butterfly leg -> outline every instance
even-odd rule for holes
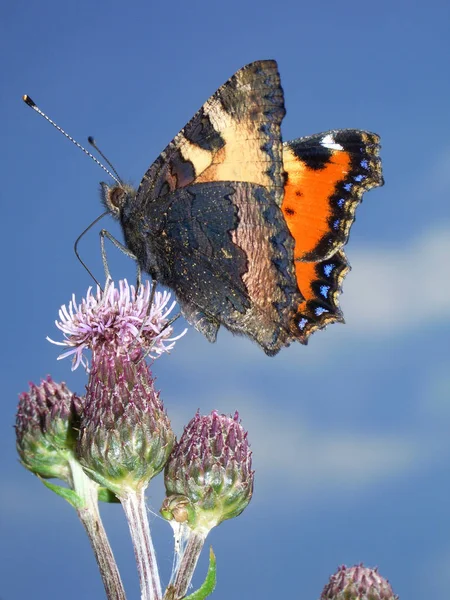
[[[179,313],[173,317],[167,321],[167,322],[162,328],[160,333],[161,333],[166,329],[172,325],[181,315],[181,313]],[[153,346],[155,345],[156,341],[154,341],[146,351],[143,356],[139,359],[138,364],[148,356],[152,350]]]
[[[146,323],[150,316],[151,311],[151,307],[153,303],[158,283],[155,279],[153,279],[151,288],[146,317],[143,321],[134,342],[131,347],[131,350],[136,346]],[[181,315],[179,312],[178,314],[169,319],[162,328],[160,332],[161,333],[166,329],[172,325]],[[154,343],[150,345],[150,346],[139,360],[140,363],[143,360],[148,356],[151,351]],[[137,272],[140,274],[140,271]]]
[[[133,350],[136,346],[140,337],[144,327],[148,320],[150,315],[151,309],[154,299],[157,285],[157,281],[153,278],[150,294],[146,315],[136,336],[135,340],[131,346],[130,350]],[[141,277],[142,272],[138,263],[137,272],[137,285],[136,290],[137,292],[142,284]],[[152,348],[150,348],[144,355],[140,360],[144,360]],[[166,325],[163,329],[168,326]]]
[[[139,290],[142,284],[142,270],[138,262],[136,262],[136,290]]]
[[[153,278],[152,284],[147,312],[147,318],[149,317],[151,309],[154,299],[158,282]],[[172,325],[181,315],[181,312],[169,319],[166,323],[161,330],[161,333],[168,327]],[[146,322],[144,321],[139,332],[138,338]],[[145,354],[143,358],[145,358],[151,350],[151,347]]]
[[[100,232],[101,248],[101,252],[102,258],[106,279],[111,279],[109,268],[106,255],[105,242],[104,243],[105,238],[109,239],[113,244],[117,248],[121,251],[127,256],[133,259],[137,264],[137,257],[125,246],[114,237],[108,230],[102,229]],[[138,264],[138,275],[137,275],[139,283],[141,279],[141,270]]]

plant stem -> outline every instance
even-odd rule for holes
[[[84,502],[84,507],[77,509],[77,514],[85,529],[90,541],[101,575],[108,600],[126,600],[126,596],[120,576],[100,515],[98,508],[98,485],[85,474],[77,461],[70,461],[72,477],[73,489]]]
[[[128,523],[135,553],[139,575],[141,588],[141,600],[161,600],[162,594],[155,552],[152,543],[147,515],[144,490],[132,491],[121,497],[121,501]]]
[[[174,599],[183,598],[186,594],[194,573],[198,560],[206,538],[207,534],[203,532],[201,533],[192,531],[187,542],[173,585],[174,593]]]

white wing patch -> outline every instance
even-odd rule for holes
[[[328,134],[322,138],[321,142],[320,142],[323,147],[333,150],[343,150],[343,146],[335,142],[335,140],[331,134]]]

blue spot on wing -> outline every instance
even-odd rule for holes
[[[341,209],[345,202],[345,199],[344,198],[340,198],[337,202],[338,205]]]
[[[363,169],[368,169],[368,161],[365,159],[360,162],[361,167],[365,168]]]
[[[302,318],[299,322],[298,327],[299,325],[299,329],[303,330],[307,324],[308,322],[309,321],[305,318]]]
[[[334,269],[335,268],[335,264],[333,263],[329,263],[324,265],[323,269],[326,276],[327,277],[329,277]]]
[[[330,286],[328,285],[321,285],[320,288],[320,292],[323,297],[328,298],[328,293],[330,289]]]
[[[355,182],[356,181],[359,182],[366,178],[366,176],[361,174],[354,177]]]
[[[343,184],[345,185],[343,186],[346,191],[350,191],[352,189],[353,185],[354,184],[349,183],[345,183],[347,184]]]
[[[329,311],[323,307],[317,307],[314,312],[315,312],[316,316],[320,316],[324,313],[328,313]]]
[[[341,221],[339,220],[341,219],[336,219],[333,223],[333,227],[334,229],[338,229]]]

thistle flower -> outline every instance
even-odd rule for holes
[[[154,358],[171,349],[179,336],[170,338],[172,331],[168,317],[175,303],[168,307],[170,296],[167,292],[153,294],[148,282],[137,291],[124,280],[116,287],[109,279],[104,292],[98,289],[95,297],[90,290],[79,305],[73,296],[68,308],[62,306],[56,326],[64,333],[65,341],[56,343],[71,349],[58,358],[73,355],[73,370],[81,363],[88,367],[83,352],[89,348],[93,354],[83,414],[81,419],[76,453],[85,473],[96,482],[112,491],[120,500],[127,518],[136,554],[141,585],[141,598],[148,600],[161,600],[161,588],[154,551],[149,530],[144,492],[150,480],[163,469],[174,443],[174,435],[144,358],[148,354]]]
[[[16,446],[22,463],[27,469],[44,478],[58,478],[67,482],[71,479],[69,461],[73,456],[76,442],[76,428],[79,422],[81,411],[81,399],[70,391],[64,383],[56,384],[49,375],[39,386],[30,383],[29,393],[20,394],[16,420]]]
[[[129,352],[123,352],[118,338],[98,345],[93,353],[93,360],[87,388],[85,408],[81,419],[77,450],[77,455],[86,473],[95,481],[111,490],[120,500],[127,519],[138,565],[142,600],[160,600],[162,596],[159,575],[148,523],[144,492],[150,480],[163,469],[170,453],[175,439],[170,424],[158,394],[155,390],[148,366],[144,360],[133,361]]]
[[[119,355],[109,346],[100,350],[95,354],[87,388],[85,407],[80,425],[80,432],[77,449],[79,459],[88,474],[99,483],[106,486],[120,498],[130,490],[145,489],[151,479],[163,469],[172,448],[175,438],[158,393],[154,390],[154,383],[145,361],[134,362],[126,355]]]
[[[76,369],[81,362],[87,368],[87,360],[83,353],[89,348],[93,355],[105,346],[109,345],[119,353],[128,353],[135,361],[144,353],[148,353],[153,359],[172,349],[175,343],[186,331],[172,338],[173,328],[167,325],[169,316],[176,302],[170,303],[170,292],[155,292],[151,305],[151,288],[148,281],[136,291],[134,286],[129,286],[126,280],[120,280],[117,289],[112,281],[108,281],[104,292],[98,287],[95,296],[89,287],[86,297],[78,305],[74,295],[67,308],[64,304],[59,311],[59,321],[55,321],[56,326],[64,333],[64,341],[60,342],[47,338],[52,343],[70,348],[70,350],[60,355],[58,359],[73,356],[72,370]]]
[[[193,530],[206,533],[224,520],[236,517],[243,511],[250,501],[252,495],[254,473],[251,469],[251,455],[246,433],[240,423],[238,412],[232,418],[214,411],[209,416],[201,416],[198,412],[186,427],[182,436],[171,454],[165,470],[166,497],[161,512],[166,519],[185,523]]]
[[[372,569],[365,567],[362,564],[348,568],[344,566],[339,567],[336,573],[331,576],[329,582],[325,587],[322,593],[320,600],[398,600],[398,596],[395,595],[388,581],[379,575],[377,569]]]

